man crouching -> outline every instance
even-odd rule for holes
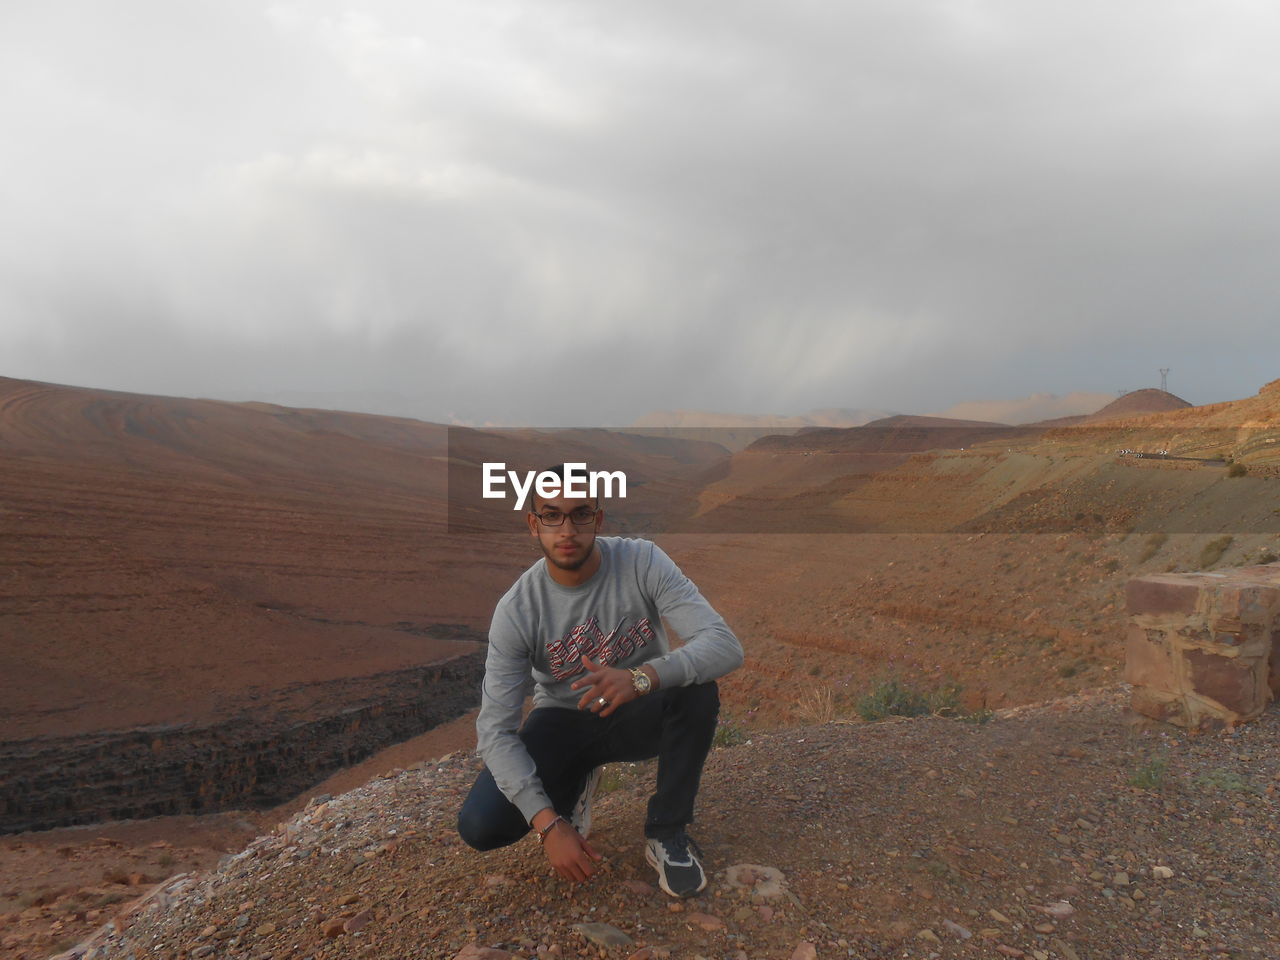
[[[568,881],[583,882],[595,872],[600,856],[588,842],[593,796],[603,763],[658,759],[657,781],[644,826],[646,860],[657,870],[660,889],[674,897],[694,897],[708,883],[697,846],[688,833],[703,766],[713,739],[719,708],[717,679],[742,665],[743,647],[721,617],[663,551],[647,540],[598,536],[605,514],[595,499],[565,497],[563,482],[550,497],[535,496],[526,522],[545,556],[532,565],[498,602],[492,620],[477,730],[478,749],[485,766],[459,812],[458,832],[471,847],[484,851],[513,843],[534,829],[553,868]],[[532,686],[535,707],[520,727],[523,699]],[[686,642],[671,652],[662,619]],[[564,480],[564,466],[551,471]]]

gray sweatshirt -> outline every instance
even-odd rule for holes
[[[741,666],[744,654],[738,639],[692,583],[659,547],[647,540],[597,536],[594,547],[601,552],[602,564],[589,581],[574,587],[559,585],[549,574],[542,558],[524,573],[497,603],[491,624],[480,712],[477,721],[478,750],[503,794],[529,819],[551,804],[528,753],[517,735],[524,698],[532,686],[535,706],[575,709],[582,693],[569,688],[581,671],[581,656],[622,669],[651,664],[662,688],[709,682]],[[685,643],[678,650],[670,651],[662,617]]]

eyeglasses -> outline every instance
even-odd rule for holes
[[[551,509],[535,514],[544,526],[555,527],[561,526],[567,516],[575,526],[581,526],[591,523],[595,518],[598,511],[590,506],[581,506],[567,514],[558,510]]]

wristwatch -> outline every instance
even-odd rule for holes
[[[648,675],[640,668],[631,668],[630,671],[632,677],[634,689],[638,695],[642,696],[650,692],[652,688],[652,682]]]

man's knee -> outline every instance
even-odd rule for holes
[[[487,851],[510,845],[520,839],[525,831],[513,837],[510,831],[496,829],[492,819],[484,816],[483,812],[470,805],[464,804],[457,817],[457,829],[460,837],[470,847],[479,851]]]
[[[528,832],[529,826],[513,805],[502,796],[487,767],[480,774],[460,809],[457,819],[458,834],[466,844],[476,850],[491,850],[514,843]]]

